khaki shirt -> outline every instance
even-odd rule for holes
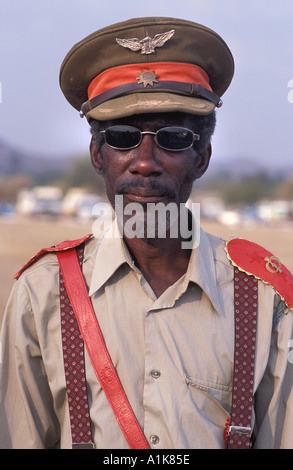
[[[157,299],[150,286],[134,264],[123,240],[119,238],[92,239],[86,244],[83,269],[92,302],[111,357],[131,405],[152,449],[215,449],[224,447],[223,431],[231,410],[234,342],[233,267],[227,258],[222,240],[201,231],[199,248],[193,249],[187,273]],[[59,267],[55,254],[48,254],[26,269],[14,286],[2,325],[2,352],[0,448],[71,448],[71,438],[64,372],[60,326]],[[254,414],[255,448],[293,448],[293,364],[288,359],[290,341],[293,337],[292,326],[292,314],[271,287],[259,280],[259,306],[256,356]],[[87,355],[85,355],[87,384],[94,442],[97,448],[112,449],[127,449],[128,445],[100,386]]]

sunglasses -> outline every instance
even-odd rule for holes
[[[117,150],[129,150],[138,147],[141,143],[144,135],[153,135],[156,143],[162,149],[172,152],[177,152],[186,150],[192,146],[194,142],[200,140],[200,135],[193,132],[192,130],[180,127],[165,127],[160,129],[156,132],[146,131],[142,131],[136,127],[125,125],[116,125],[108,128],[100,132],[104,137],[107,144],[111,147]]]

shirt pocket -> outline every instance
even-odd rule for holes
[[[227,419],[230,417],[232,402],[232,386],[213,382],[192,377],[186,374],[185,375],[185,380],[191,400],[200,411],[208,417],[212,417],[213,420],[218,421],[218,419],[222,422],[223,418]]]
[[[183,377],[185,392],[180,405],[180,437],[183,442],[188,448],[201,449],[221,449],[225,447],[224,438],[224,432],[227,421],[230,416],[232,387],[192,377],[185,373]]]

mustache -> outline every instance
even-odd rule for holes
[[[152,190],[160,192],[162,196],[165,196],[171,199],[176,199],[176,193],[170,188],[154,180],[150,180],[146,182],[139,180],[133,180],[133,181],[121,183],[118,187],[117,189],[117,193],[118,195],[122,195],[128,190],[134,188],[142,188],[150,190]]]

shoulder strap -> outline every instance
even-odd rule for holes
[[[95,448],[92,437],[91,425],[89,413],[88,399],[86,385],[84,354],[84,343],[78,325],[64,282],[63,276],[60,269],[59,276],[60,304],[62,346],[68,403],[71,429],[72,445],[72,449],[91,449]],[[76,247],[80,267],[83,259],[84,245]]]
[[[107,349],[94,311],[89,296],[79,264],[75,249],[56,253],[65,284],[70,300],[72,306],[92,364],[98,379],[104,391],[129,445],[133,449],[148,449],[149,446],[132,410],[122,386],[117,375]]]
[[[253,276],[249,275],[235,267],[234,272],[235,338],[234,353],[234,367],[231,418],[227,424],[225,431],[225,440],[229,449],[247,449],[251,448],[253,395],[254,375],[255,351],[258,297],[257,279]]]
[[[235,342],[234,375],[231,420],[228,420],[224,434],[228,448],[250,448],[251,442],[251,426],[253,391],[253,384],[257,312],[257,282],[260,280],[272,286],[289,308],[293,310],[293,276],[277,257],[261,246],[253,242],[240,238],[236,238],[226,242],[226,254],[234,266],[235,306]]]

